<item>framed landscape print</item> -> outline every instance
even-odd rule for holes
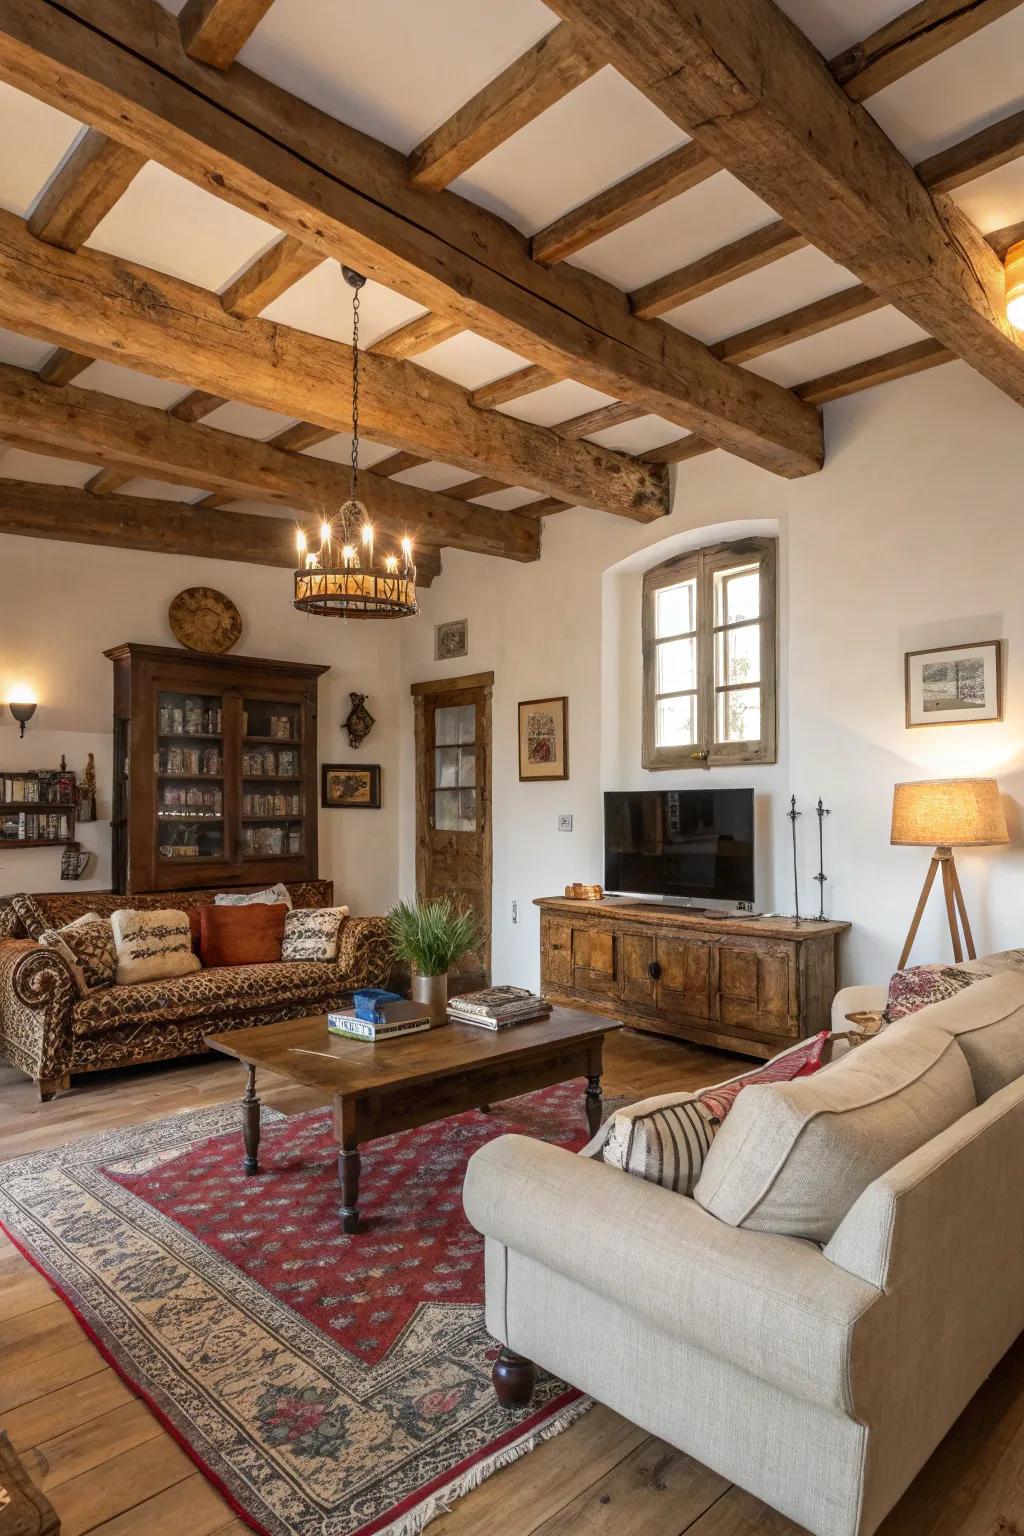
[[[905,658],[906,726],[913,727],[1002,720],[1001,642],[995,640],[907,653]]]
[[[323,764],[322,769],[322,808],[356,808],[381,809],[381,765],[367,764]]]
[[[566,780],[568,775],[567,698],[563,696],[522,702],[519,705],[519,777],[521,781]]]

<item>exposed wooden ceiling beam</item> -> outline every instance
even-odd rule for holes
[[[556,425],[554,429],[561,436],[571,439],[589,437],[598,432],[638,419],[645,414],[642,408],[623,402],[616,402],[576,416]]]
[[[28,229],[37,237],[72,251],[83,245],[125,191],[145,162],[145,156],[93,129],[88,129],[79,139],[45,186],[28,218]]]
[[[401,359],[408,359],[434,347],[460,333],[463,327],[444,316],[428,312],[420,316],[375,341],[368,349],[378,355]]]
[[[645,284],[629,296],[635,313],[642,318],[655,318],[807,246],[808,240],[780,219],[701,257],[683,267]]]
[[[462,501],[471,501],[483,496],[507,489],[506,483],[486,477],[477,477],[447,488],[445,493],[447,497]]]
[[[834,59],[830,66],[833,77],[853,101],[861,102],[1014,9],[1022,0],[921,0]]]
[[[60,0],[6,0],[0,19],[0,77],[87,120],[209,190],[215,191],[329,255],[340,257],[428,308],[519,352],[533,362],[694,429],[743,456],[789,477],[814,471],[821,463],[820,423],[789,391],[720,364],[701,344],[669,327],[648,327],[631,315],[625,296],[591,275],[565,265],[549,273],[530,259],[527,240],[497,216],[448,192],[431,197],[409,186],[403,157],[236,65],[225,77],[184,57],[173,21],[154,0]]]
[[[727,12],[702,0],[650,0],[639,15],[627,0],[553,0],[553,8],[608,51],[617,67],[667,115],[781,213],[783,219],[1017,401],[1024,402],[1024,352],[1005,316],[1002,266],[991,249],[947,197],[932,197],[868,113],[838,90],[823,61],[799,29],[768,0],[734,0]]]
[[[196,423],[211,415],[222,406],[228,403],[228,397],[199,390],[193,390],[169,408],[171,416],[188,423]]]
[[[684,462],[714,450],[714,445],[694,434],[690,434],[684,437],[648,450],[643,456],[647,462],[661,464],[676,464]]]
[[[389,478],[408,470],[418,467],[431,461],[429,457],[421,454],[400,451],[393,454],[368,466],[368,472],[384,478]]]
[[[221,295],[221,302],[226,312],[243,316],[255,316],[322,263],[321,255],[293,237],[283,236],[244,270]]]
[[[829,69],[853,100],[864,100],[1017,5],[1022,0],[926,0],[832,60]],[[697,143],[670,152],[583,203],[532,237],[534,259],[550,266],[668,201],[722,169]]]
[[[348,467],[282,450],[232,433],[182,423],[161,410],[69,385],[59,389],[41,384],[31,372],[0,365],[0,436],[6,431],[50,449],[101,466],[104,472],[87,486],[94,494],[109,494],[137,475],[290,507],[318,516],[348,499]],[[407,532],[419,543],[446,544],[521,560],[538,558],[536,531],[515,514],[480,508],[384,479],[373,488],[374,522],[395,537]]]
[[[38,371],[38,376],[42,382],[55,385],[62,385],[70,382],[92,365],[94,359],[90,356],[59,347],[49,355]]]
[[[931,191],[947,193],[1020,157],[1024,152],[1024,111],[1018,111],[982,129],[978,132],[919,163],[916,168],[918,176]]]
[[[20,331],[183,383],[194,382],[198,389],[345,432],[351,423],[351,348],[257,318],[228,317],[213,294],[90,249],[73,254],[32,239],[16,216],[0,212],[0,316]],[[454,464],[473,474],[493,474],[543,493],[576,496],[588,505],[644,521],[667,511],[667,481],[636,461],[587,443],[567,444],[550,431],[496,412],[474,410],[464,389],[411,363],[364,354],[361,367],[361,418],[369,438]]]
[[[564,260],[572,254],[695,186],[721,169],[699,146],[691,142],[681,146],[603,191],[547,226],[532,237],[531,250],[534,260],[547,267]]]
[[[524,505],[520,510],[523,515],[539,519],[561,511],[573,509],[574,504],[553,498],[546,498]]]
[[[270,8],[274,0],[188,0],[179,14],[179,24],[184,47],[192,58],[222,70],[227,69]]]
[[[534,365],[530,365],[476,388],[470,396],[473,405],[479,408],[491,408],[528,395],[559,381],[561,375],[555,375],[550,370]]]
[[[906,346],[827,374],[798,386],[798,393],[809,402],[820,405],[889,382],[907,377],[954,360],[955,354],[930,337]]]
[[[885,307],[885,302],[862,285],[855,285],[801,307],[787,314],[735,334],[714,344],[712,349],[724,359],[740,364]]]
[[[507,139],[597,72],[605,62],[585,47],[565,25],[557,25],[422,141],[409,157],[409,179],[415,187],[436,191],[444,188]]]
[[[318,446],[337,434],[333,431],[309,422],[300,421],[272,436],[268,441],[270,445],[285,450],[300,452],[312,447]]]

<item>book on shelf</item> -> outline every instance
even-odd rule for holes
[[[547,999],[524,988],[502,985],[451,997],[447,1009],[449,1020],[470,1023],[493,1030],[501,1029],[547,1017],[551,1011],[551,1005]]]
[[[68,770],[38,770],[9,774],[0,774],[0,800],[5,804],[71,805],[74,801],[76,784],[74,773]]]
[[[420,1011],[418,1015],[378,1022],[359,1018],[355,1013],[331,1012],[327,1015],[328,1032],[347,1038],[362,1040],[370,1043],[397,1038],[401,1036],[428,1031],[431,1027],[429,1018]]]

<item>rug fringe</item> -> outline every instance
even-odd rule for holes
[[[583,1397],[562,1410],[554,1419],[491,1456],[479,1462],[457,1478],[436,1491],[398,1520],[380,1529],[377,1536],[418,1536],[430,1522],[449,1512],[455,1501],[473,1491],[489,1477],[532,1451],[541,1443],[563,1432],[594,1405],[594,1399]]]

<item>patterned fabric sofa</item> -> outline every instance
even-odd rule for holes
[[[297,962],[211,968],[184,977],[102,989],[80,999],[70,968],[58,953],[35,942],[45,929],[61,927],[90,911],[105,916],[121,908],[187,910],[214,902],[215,890],[129,896],[94,891],[0,897],[0,1063],[15,1066],[33,1078],[44,1101],[68,1085],[71,1074],[202,1053],[204,1035],[321,1012],[346,1002],[355,988],[382,983],[391,969],[386,920],[382,917],[350,917],[343,919],[336,962]],[[324,907],[333,903],[333,881],[292,883],[288,888],[295,907]]]

